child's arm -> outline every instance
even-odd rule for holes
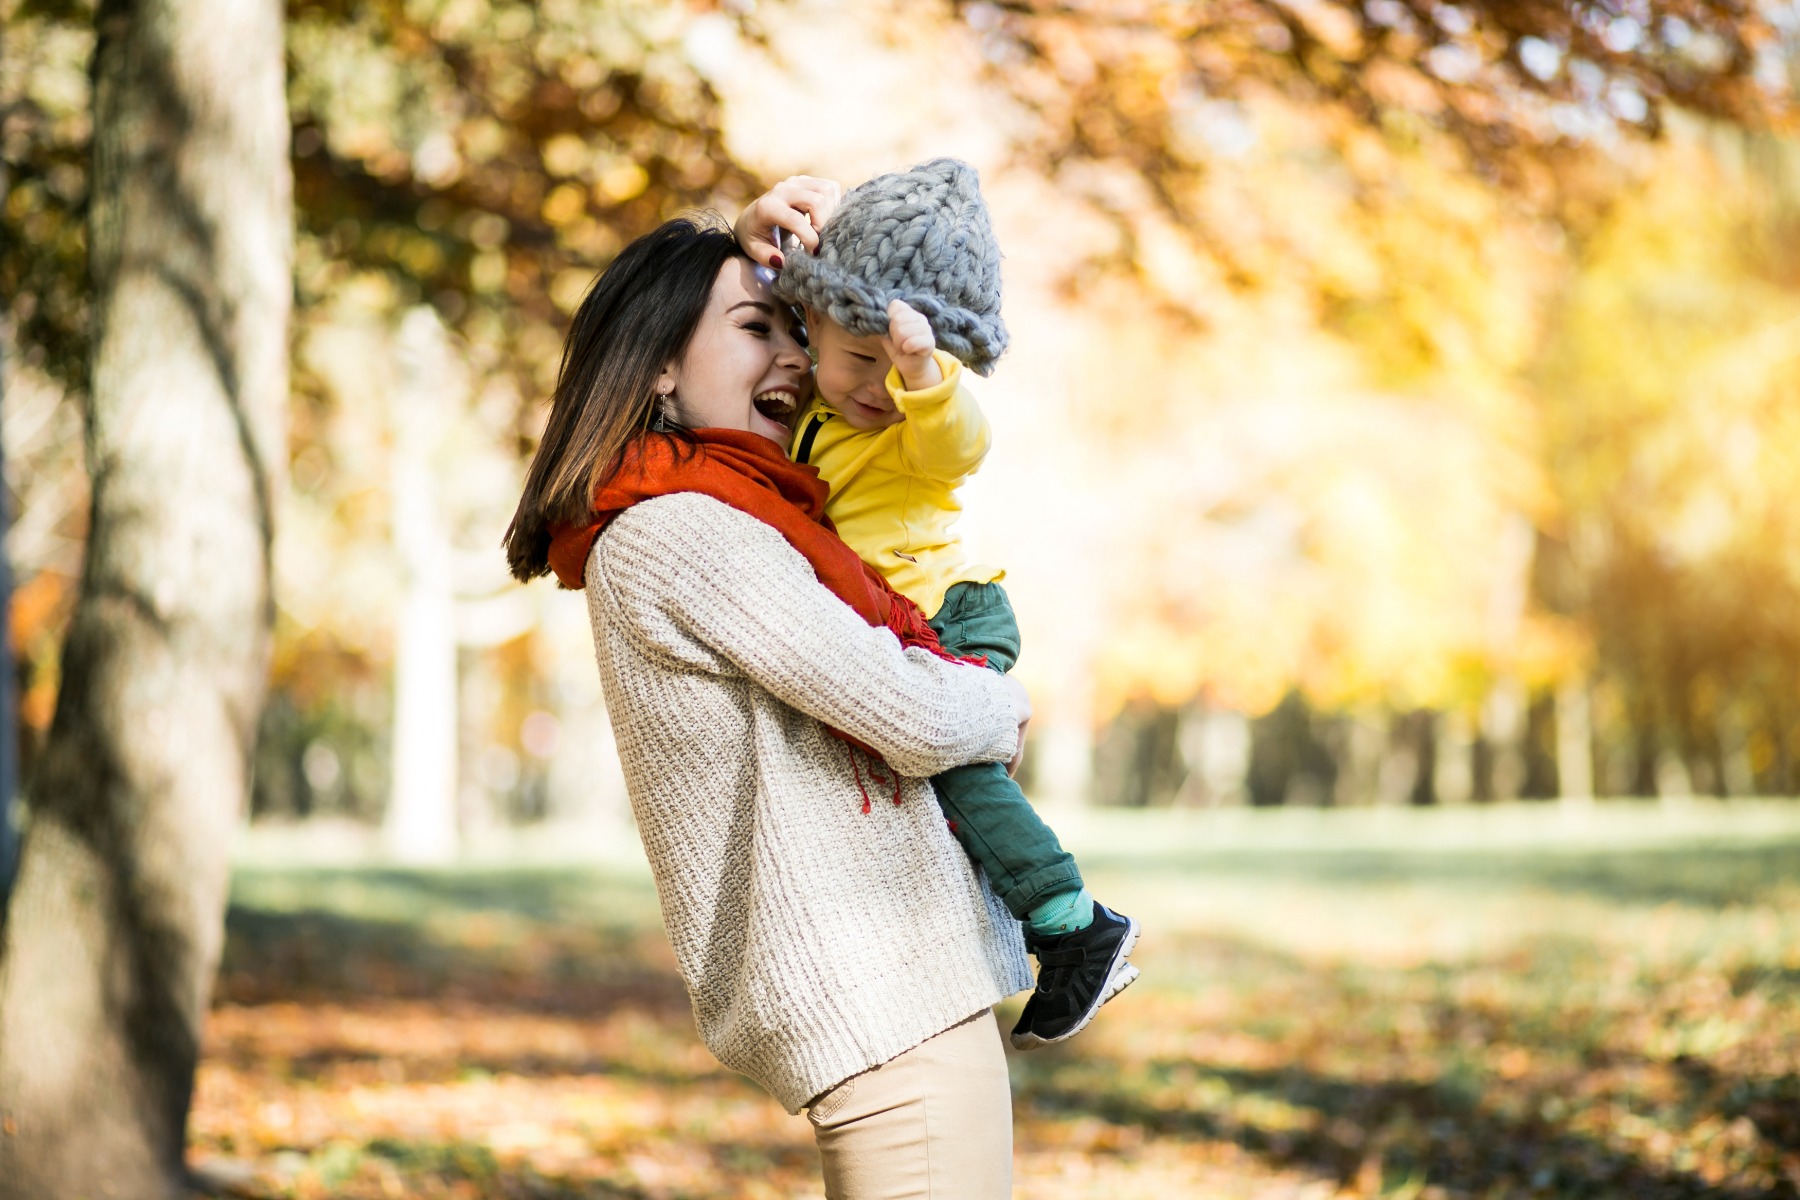
[[[901,454],[909,471],[954,485],[977,469],[988,451],[991,439],[988,424],[975,398],[964,385],[964,368],[955,358],[935,349],[935,339],[925,317],[898,299],[889,306],[890,330],[883,342],[894,365],[887,379],[888,390],[905,419],[898,425]]]

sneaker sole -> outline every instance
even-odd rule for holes
[[[1127,917],[1128,929],[1115,954],[1106,983],[1100,991],[1095,1001],[1070,1030],[1056,1038],[1043,1038],[1033,1033],[1013,1033],[1008,1037],[1015,1050],[1028,1051],[1067,1041],[1083,1031],[1091,1022],[1103,1006],[1124,990],[1140,976],[1139,969],[1128,961],[1128,956],[1134,948],[1139,936],[1139,927],[1135,918]]]

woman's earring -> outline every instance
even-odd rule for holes
[[[655,403],[654,415],[651,425],[652,431],[661,433],[668,432],[670,425],[667,415],[668,394],[663,392],[659,391],[655,394],[654,405]]]

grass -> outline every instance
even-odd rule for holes
[[[1143,979],[1071,1046],[1014,1058],[1018,1197],[1754,1197],[1796,1195],[1800,1165],[1800,805],[1735,803],[1495,810],[1068,814],[1057,819],[1100,897],[1144,920]],[[820,1194],[808,1129],[698,1046],[642,863],[498,865],[444,872],[272,864],[266,854],[238,873],[226,957],[195,1110],[195,1158],[239,1195],[298,1197],[800,1197]]]

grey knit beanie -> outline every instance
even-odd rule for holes
[[[818,251],[788,253],[773,289],[779,298],[820,310],[857,337],[888,332],[887,304],[900,298],[928,318],[939,347],[985,376],[1009,343],[1001,312],[1000,255],[975,169],[958,160],[942,158],[869,180],[849,193],[822,231]]]

